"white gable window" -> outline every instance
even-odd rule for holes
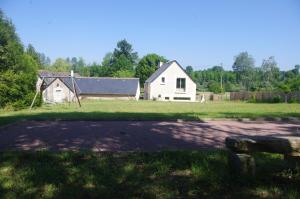
[[[185,92],[186,88],[186,79],[184,78],[177,78],[176,85],[176,90],[180,92]]]
[[[162,77],[161,79],[161,83],[164,84],[165,82],[165,77]]]

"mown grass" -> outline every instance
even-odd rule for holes
[[[189,198],[300,198],[300,169],[291,170],[287,169],[281,155],[261,153],[255,155],[257,162],[257,175],[253,178],[242,178],[231,173],[227,160],[228,152],[224,150],[217,151],[188,151],[166,152],[144,153],[140,152],[122,153],[63,152],[54,153],[45,151],[32,153],[22,152],[0,152],[0,198],[111,198],[156,198],[160,199]]]
[[[19,111],[0,110],[0,125],[9,123],[23,119],[34,119],[38,120],[53,119],[78,120],[173,120],[177,119],[194,120],[199,120],[209,118],[251,118],[249,119],[264,118],[270,119],[279,118],[284,118],[295,117],[300,118],[300,104],[283,104],[285,103],[276,104],[236,102],[224,101],[226,102],[209,102],[205,104],[195,103],[168,102],[140,101],[82,101],[82,107],[80,108],[75,104],[47,105],[29,111],[28,109]]]

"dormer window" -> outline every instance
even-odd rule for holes
[[[165,77],[162,77],[161,79],[161,83],[163,83],[164,85],[165,81]]]

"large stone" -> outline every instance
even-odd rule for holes
[[[297,166],[300,166],[300,153],[293,153],[289,154],[285,154],[284,156],[284,160],[287,161],[288,165],[293,168]]]
[[[233,172],[239,175],[248,175],[252,176],[255,175],[255,167],[256,167],[254,158],[251,155],[247,154],[242,154],[230,153],[229,162],[229,164]]]
[[[280,153],[285,154],[289,154],[297,152],[300,152],[300,137],[292,136],[278,136],[274,137],[270,136],[259,136],[243,137],[238,136],[234,137],[227,137],[225,141],[226,147],[232,150],[232,151],[239,152],[248,153],[257,151],[262,152]]]

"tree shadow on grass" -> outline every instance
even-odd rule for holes
[[[226,198],[266,198],[265,195],[258,195],[253,191],[257,188],[264,187],[270,193],[269,197],[276,196],[280,198],[287,196],[291,192],[298,194],[297,187],[298,180],[287,184],[280,183],[279,179],[274,180],[277,170],[272,169],[274,165],[278,166],[283,160],[265,155],[260,156],[263,160],[269,170],[262,169],[256,178],[251,180],[238,177],[230,174],[227,161],[227,151],[220,151],[210,150],[208,151],[194,151],[158,152],[150,153],[146,152],[124,153],[115,153],[67,152],[54,153],[45,151],[32,153],[24,152],[0,152],[0,184],[0,198],[113,198]],[[275,186],[279,191],[276,195],[272,195],[272,190]]]
[[[169,121],[181,119],[188,120],[194,120],[201,121],[201,116],[205,116],[205,113],[192,113],[194,112],[186,113],[158,113],[152,112],[154,113],[124,112],[114,112],[112,113],[108,112],[94,111],[92,112],[46,112],[38,113],[34,112],[30,113],[20,113],[7,116],[0,115],[0,125],[4,125],[22,120],[69,120],[94,121],[100,120],[107,121],[111,120],[134,121],[143,121],[160,120]]]

